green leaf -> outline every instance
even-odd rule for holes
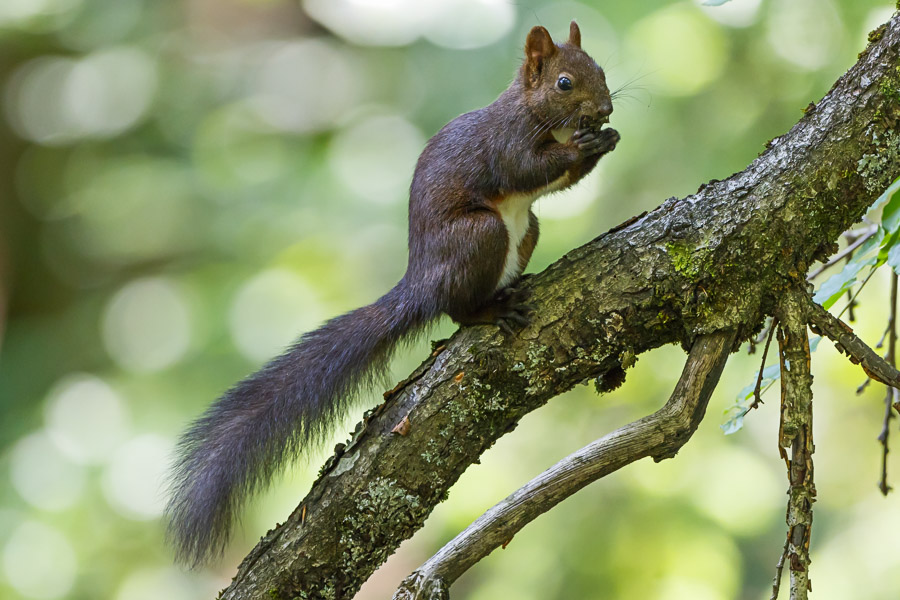
[[[876,263],[874,264],[874,268],[878,268],[887,261],[889,252],[900,240],[900,232],[896,232],[896,233],[885,236],[881,244],[877,257]]]
[[[814,296],[813,300],[827,309],[834,305],[846,291],[850,289],[857,281],[857,276],[861,270],[867,266],[875,265],[876,257],[872,256],[865,262],[860,262],[852,261],[845,266],[843,270],[830,278],[822,284]]]
[[[893,269],[896,274],[900,274],[900,245],[893,245],[888,252],[886,261],[889,266]]]
[[[726,436],[735,433],[741,429],[743,425],[744,417],[749,413],[753,398],[753,394],[756,383],[756,375],[753,381],[742,389],[739,393],[734,404],[723,412],[728,416],[727,421],[720,426]],[[776,363],[763,368],[763,377],[761,383],[761,395],[773,385],[781,377],[780,364]],[[810,351],[815,353],[822,338],[821,336],[816,336],[809,340]]]
[[[851,260],[847,262],[843,269],[830,277],[820,285],[813,299],[825,308],[829,308],[848,290],[856,283],[858,274],[866,267],[875,266],[879,257],[873,254],[874,250],[880,246],[885,236],[885,231],[880,227],[877,232],[857,249]]]
[[[873,219],[873,214],[883,205],[892,199],[897,190],[900,189],[900,177],[891,184],[873,204],[867,212],[866,214],[866,218]],[[891,213],[896,212],[896,208],[893,208]],[[883,218],[885,213],[882,213],[882,220]]]
[[[870,267],[874,270],[887,263],[893,268],[896,273],[900,274],[900,224],[900,194],[895,193],[900,189],[900,177],[889,186],[874,203],[867,213],[867,217],[874,218],[873,213],[882,208],[881,223],[875,234],[859,247],[840,272],[834,274],[820,285],[814,297],[815,301],[827,309],[834,305],[857,281],[858,276],[864,268]],[[870,253],[877,248],[878,252],[873,257]]]
[[[811,352],[815,352],[822,338],[821,336],[816,336],[809,341],[810,350]]]
[[[893,182],[874,204],[873,208],[877,207],[881,203],[886,201],[882,214],[881,224],[884,229],[891,233],[897,232],[900,225],[900,195],[895,195],[896,191],[900,188],[900,179]]]
[[[737,396],[735,404],[728,408],[725,413],[728,417],[727,421],[720,426],[725,435],[730,435],[740,430],[743,425],[743,419],[749,411],[753,400],[753,394],[756,383],[755,376],[753,382],[744,387]],[[776,381],[780,378],[780,365],[776,363],[768,366],[763,371],[763,378],[761,384],[761,393],[763,393]]]
[[[864,258],[876,248],[882,245],[883,242],[886,235],[886,231],[883,228],[879,227],[874,234],[859,247],[854,253],[853,258],[850,262],[858,258]]]
[[[776,363],[765,368],[763,371],[762,388],[770,385],[780,377],[780,365]],[[756,383],[755,378],[753,382],[743,388],[739,393],[737,399],[742,402],[752,399]]]
[[[744,418],[749,411],[749,407],[742,410],[736,410],[734,414],[724,423],[720,427],[723,431],[725,435],[730,435],[742,429]]]

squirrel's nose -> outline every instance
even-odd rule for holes
[[[613,108],[612,103],[610,99],[606,99],[600,103],[598,110],[598,114],[604,117],[609,116],[613,112]]]
[[[582,108],[584,114],[594,115],[601,118],[609,116],[613,111],[611,100],[605,99],[598,102],[589,101],[584,104]]]

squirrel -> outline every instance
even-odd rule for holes
[[[495,324],[506,330],[528,323],[527,293],[515,287],[538,241],[538,221],[530,207],[539,196],[572,186],[594,168],[600,157],[614,149],[621,136],[606,125],[614,108],[604,72],[581,47],[581,32],[573,20],[566,43],[555,44],[546,28],[537,25],[527,34],[524,60],[513,83],[490,105],[455,118],[429,140],[417,163],[410,188],[408,267],[400,282],[376,302],[330,320],[319,329],[301,336],[287,351],[229,389],[189,427],[180,440],[170,482],[167,535],[180,563],[195,567],[222,553],[233,521],[246,497],[264,488],[275,473],[305,445],[321,440],[332,423],[343,417],[356,393],[380,379],[397,343],[446,313],[460,325]]]

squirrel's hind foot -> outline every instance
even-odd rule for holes
[[[514,326],[524,327],[530,324],[529,314],[534,311],[535,307],[526,301],[532,296],[532,291],[513,286],[509,286],[498,291],[493,297],[491,302],[473,313],[456,319],[462,325],[488,324],[495,325],[508,334],[514,334]]]

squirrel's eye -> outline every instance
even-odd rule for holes
[[[573,85],[571,80],[568,77],[560,76],[557,82],[557,86],[560,90],[564,91],[568,91],[572,89]]]

